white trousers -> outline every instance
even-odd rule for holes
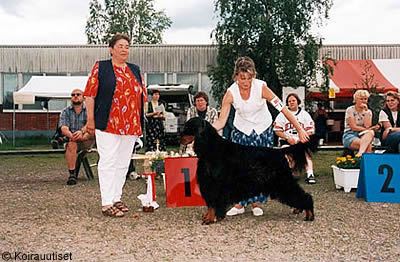
[[[119,135],[108,133],[97,129],[95,130],[97,149],[99,154],[98,173],[101,197],[102,202],[102,206],[111,205],[121,200],[123,186],[124,186],[129,165],[135,142],[138,136]]]

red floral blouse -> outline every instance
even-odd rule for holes
[[[137,79],[133,75],[128,66],[124,68],[113,65],[116,78],[116,86],[112,102],[108,123],[105,132],[121,135],[142,135],[142,128],[140,124],[140,119],[141,97],[143,91],[144,93],[144,102],[147,102],[147,94],[146,89],[142,87]],[[99,63],[97,62],[92,69],[91,74],[87,82],[86,88],[83,96],[95,98],[98,91],[98,75]],[[144,83],[143,78],[142,79],[142,83]]]

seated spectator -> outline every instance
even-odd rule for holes
[[[218,119],[218,113],[216,109],[209,106],[208,103],[209,100],[208,96],[205,92],[199,91],[194,96],[194,98],[195,106],[190,107],[187,113],[187,117],[186,121],[194,117],[199,117],[203,119],[204,119],[212,124],[213,123]]]
[[[380,111],[379,118],[379,122],[382,126],[381,133],[381,139],[382,145],[386,147],[388,153],[400,153],[400,118],[398,114],[400,107],[400,97],[398,93],[390,91],[386,95],[384,108]]]
[[[342,139],[344,147],[353,150],[358,150],[357,155],[360,156],[365,152],[372,152],[372,143],[375,134],[375,130],[379,129],[379,125],[372,126],[372,111],[368,107],[369,92],[366,90],[358,90],[353,94],[353,99],[354,105],[347,108],[345,115],[345,127],[343,137]]]
[[[293,145],[298,143],[299,141],[297,130],[290,122],[281,111],[276,118],[274,122],[274,130],[275,134],[279,137],[279,141],[281,146]],[[314,122],[309,113],[304,110],[299,106],[301,101],[297,94],[293,93],[289,93],[286,99],[286,105],[288,106],[289,112],[293,114],[293,115],[302,127],[304,128],[308,135],[312,135],[314,132]],[[307,154],[306,157],[307,163],[306,170],[307,176],[305,181],[309,184],[315,184],[316,182],[315,177],[313,171],[313,165],[312,161],[311,156]],[[294,164],[289,156],[288,157],[291,168]],[[296,176],[300,176],[300,174],[296,174]]]
[[[186,121],[194,117],[199,117],[203,119],[204,119],[212,124],[213,123],[218,119],[218,113],[216,109],[209,106],[208,103],[209,99],[207,94],[202,91],[198,91],[194,96],[194,101],[195,105],[190,108],[189,109],[187,113],[187,117]],[[188,152],[192,152],[193,150],[193,143],[188,145],[187,146],[186,151]]]
[[[86,129],[87,118],[86,107],[84,103],[83,91],[79,89],[74,89],[71,94],[71,105],[63,109],[60,115],[59,125],[58,125],[61,130],[62,134],[66,137],[68,141],[65,145],[66,150],[65,155],[69,172],[69,176],[67,181],[67,185],[75,185],[77,181],[78,174],[75,173],[77,154],[78,151],[89,148],[94,142],[94,137],[89,134]]]

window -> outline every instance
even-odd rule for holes
[[[175,82],[174,81],[173,73],[168,73],[167,76],[167,84],[171,84]]]
[[[202,74],[201,77],[201,91],[205,92],[208,95],[209,99],[209,105],[212,107],[216,108],[217,104],[217,103],[212,96],[211,91],[211,87],[212,85],[210,79],[207,74]]]
[[[157,84],[164,84],[164,74],[162,73],[156,73],[158,74],[152,73],[148,73],[147,76],[147,81],[146,85]]]
[[[186,74],[181,73],[177,73],[177,83],[180,84],[189,84],[194,86],[193,91],[196,92],[198,91],[198,74],[190,74],[184,73]]]
[[[17,91],[18,83],[18,78],[16,73],[4,73],[3,76],[3,108],[6,109],[13,109],[13,92]]]

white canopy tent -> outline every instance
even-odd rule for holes
[[[13,92],[13,98],[14,104],[35,104],[35,101],[39,100],[43,100],[47,101],[51,99],[69,99],[71,96],[71,92],[75,89],[79,89],[84,90],[89,76],[32,76],[32,77],[25,86],[16,92]],[[13,143],[15,146],[15,106],[13,106]]]
[[[55,99],[70,98],[71,92],[75,89],[79,89],[84,90],[87,82],[88,78],[87,76],[33,76],[24,87],[16,92],[13,93],[14,104],[34,104],[37,97],[38,98],[49,99],[53,98]]]

